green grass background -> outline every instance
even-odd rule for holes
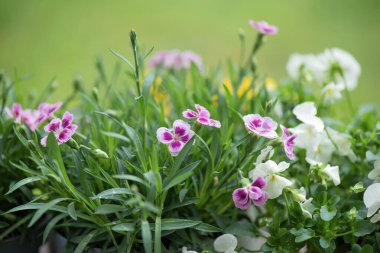
[[[39,91],[55,76],[59,82],[58,97],[62,97],[70,91],[73,78],[76,74],[81,74],[85,83],[89,86],[95,79],[94,59],[96,55],[101,55],[110,70],[117,58],[109,52],[109,47],[130,57],[128,32],[132,28],[136,29],[140,40],[146,48],[155,46],[156,50],[176,48],[183,49],[190,49],[201,54],[207,66],[224,63],[227,58],[238,59],[239,53],[238,28],[244,29],[248,39],[252,41],[255,33],[247,24],[248,19],[265,20],[278,26],[280,30],[279,36],[270,37],[259,57],[261,72],[279,79],[285,77],[285,65],[290,54],[296,52],[305,53],[312,52],[317,53],[328,47],[339,47],[352,53],[362,65],[362,74],[358,88],[353,94],[355,104],[368,102],[380,105],[379,73],[380,39],[380,0],[245,0],[198,0],[128,1],[114,0],[108,1],[94,0],[90,1],[74,0],[61,1],[45,0],[0,0],[0,69],[4,69],[12,76],[20,76],[32,72],[32,78],[16,84],[19,92]]]

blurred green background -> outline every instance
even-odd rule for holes
[[[63,96],[70,90],[73,78],[76,74],[81,74],[86,85],[92,84],[96,77],[94,65],[96,55],[101,55],[109,69],[113,68],[116,57],[109,52],[109,47],[130,57],[128,31],[134,27],[138,33],[140,42],[147,48],[155,46],[156,50],[176,48],[183,49],[190,49],[202,55],[206,66],[213,66],[219,63],[224,63],[227,58],[238,59],[239,51],[238,29],[243,28],[249,40],[256,34],[247,24],[248,19],[265,20],[280,27],[280,34],[269,39],[259,57],[261,72],[281,80],[285,75],[285,65],[290,54],[295,52],[306,53],[318,53],[329,47],[339,47],[352,53],[362,65],[362,74],[358,88],[353,94],[355,104],[368,102],[380,105],[378,79],[379,74],[380,38],[380,0],[359,1],[355,0],[290,0],[286,1],[272,0],[241,0],[237,1],[225,0],[207,0],[123,1],[119,0],[107,1],[95,0],[91,1],[13,0],[0,0],[0,69],[4,69],[12,76],[33,73],[32,78],[17,84],[19,92],[33,91],[38,92],[55,76],[60,84],[58,96]]]

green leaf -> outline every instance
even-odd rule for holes
[[[87,245],[92,239],[96,234],[96,231],[93,231],[89,233],[81,239],[79,244],[78,245],[75,249],[74,253],[82,253],[85,249]]]
[[[125,210],[127,208],[125,207],[120,205],[110,204],[104,204],[99,206],[98,206],[95,211],[95,214],[107,214],[120,212]]]
[[[75,206],[74,202],[72,202],[68,205],[67,209],[68,213],[72,219],[77,220],[77,215],[75,210]]]
[[[161,253],[161,221],[161,217],[157,216],[155,222],[155,236],[154,247],[155,253]]]
[[[325,205],[321,207],[320,212],[320,216],[322,220],[327,221],[328,221],[332,220],[335,216],[337,212],[337,209],[329,207]]]
[[[36,221],[47,211],[54,206],[60,202],[67,200],[69,199],[67,198],[57,198],[59,199],[55,199],[43,205],[36,211],[31,220],[27,227],[29,227],[33,226]]]
[[[142,221],[141,224],[141,230],[143,242],[145,252],[148,253],[152,253],[152,237],[150,229],[149,222],[147,221]]]
[[[115,225],[114,225],[111,229],[118,232],[133,232],[135,229],[135,224],[133,223],[123,223]]]
[[[198,166],[201,161],[199,160],[188,165],[184,168],[179,171],[178,172],[173,178],[169,179],[164,188],[163,191],[167,191],[168,190],[172,187],[179,184],[191,176],[193,173],[192,171]]]
[[[146,186],[149,186],[149,184],[141,178],[138,177],[133,175],[123,174],[118,174],[120,175],[115,175],[112,177],[119,179],[123,179],[125,180],[137,182],[142,184]]]
[[[132,67],[131,68],[134,72],[134,67],[130,61],[128,60],[123,56],[115,51],[111,49],[110,50],[111,52],[125,62],[130,66],[128,67]]]
[[[329,248],[330,244],[330,242],[331,240],[325,237],[320,237],[319,243],[321,247],[325,249]]]
[[[123,194],[132,195],[133,193],[132,191],[126,188],[113,188],[104,191],[98,194],[91,198],[92,199],[105,199],[115,196],[113,195],[118,195]]]
[[[314,237],[315,235],[315,234],[314,230],[308,228],[308,229],[303,228],[299,229],[292,228],[289,232],[295,236],[295,242],[298,243],[308,240]]]
[[[43,233],[43,243],[45,243],[48,236],[49,236],[50,232],[59,221],[64,218],[68,216],[67,215],[66,213],[62,213],[56,216],[52,219],[49,222],[46,226]]]
[[[195,229],[203,232],[214,233],[220,233],[224,231],[222,229],[212,225],[206,223],[202,223],[200,224],[196,226],[195,225]]]
[[[136,150],[137,155],[139,159],[140,163],[145,171],[147,171],[147,168],[146,164],[147,160],[145,154],[141,141],[139,137],[134,129],[127,125],[123,122],[122,124],[124,129],[125,129],[127,136],[129,137],[133,144]]]
[[[176,230],[183,229],[196,226],[202,223],[201,221],[196,221],[183,219],[169,218],[167,219],[162,219],[161,226],[161,230]]]
[[[32,177],[29,177],[21,180],[14,184],[5,195],[7,195],[11,193],[19,188],[24,185],[41,180],[43,178],[36,176]]]
[[[353,235],[357,237],[359,237],[370,234],[375,230],[375,226],[370,221],[366,220],[358,220],[358,221],[354,223],[353,229],[354,229]]]

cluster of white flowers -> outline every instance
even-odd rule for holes
[[[369,151],[366,154],[366,158],[368,162],[373,162],[374,168],[369,172],[368,177],[370,179],[374,181],[374,183],[369,186],[366,190],[364,194],[363,199],[364,203],[368,210],[367,217],[373,217],[369,220],[374,223],[380,221],[380,165],[380,154],[376,155]]]
[[[287,71],[290,77],[294,79],[299,79],[302,74],[308,81],[314,81],[323,86],[322,93],[325,103],[330,103],[341,98],[341,91],[346,88],[349,90],[355,89],[361,73],[361,69],[360,65],[352,55],[342,49],[336,48],[327,49],[323,52],[315,55],[311,54],[294,54],[290,56],[287,65]]]
[[[305,102],[298,105],[293,109],[293,113],[302,123],[293,129],[289,129],[291,132],[297,135],[295,142],[295,146],[306,150],[306,155],[307,159],[327,164],[331,159],[332,155],[334,152],[342,156],[347,156],[352,161],[354,161],[356,157],[353,151],[352,152],[350,137],[348,134],[341,133],[328,127],[326,129],[323,122],[317,115],[317,111],[314,102]]]

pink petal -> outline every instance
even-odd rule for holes
[[[232,193],[232,197],[235,205],[236,207],[243,210],[247,210],[248,209],[250,205],[250,201],[249,196],[247,189],[243,188],[239,188],[233,191],[235,192]]]
[[[51,119],[50,123],[45,126],[44,129],[47,132],[55,132],[59,129],[61,124],[61,120],[57,118],[52,120]]]
[[[185,118],[192,119],[198,116],[197,113],[190,109],[188,109],[182,113]]]
[[[156,134],[158,141],[162,142],[160,143],[168,144],[173,141],[173,137],[169,129],[165,128],[166,127],[162,127],[157,130]]]
[[[286,127],[282,125],[280,125],[281,131],[282,129],[283,137],[289,137],[292,135],[290,133]]]
[[[48,136],[46,136],[42,138],[40,142],[42,146],[46,147],[47,140]]]
[[[212,126],[212,124],[209,118],[198,118],[197,121],[198,122],[201,124],[209,126]]]
[[[50,115],[54,113],[56,111],[61,107],[63,103],[61,102],[56,102],[58,103],[49,106],[48,110],[48,114]]]
[[[256,200],[253,200],[253,202],[256,206],[260,206],[264,205],[268,198],[268,193],[264,191],[262,191],[262,194],[260,198]]]
[[[76,124],[72,124],[68,126],[67,129],[68,129],[74,132],[77,130],[78,126]]]
[[[10,118],[14,118],[14,116],[12,110],[7,107],[5,107],[5,111],[9,117]]]
[[[211,125],[217,128],[220,128],[221,127],[221,123],[219,121],[211,119],[210,121]]]
[[[58,134],[56,137],[59,144],[61,144],[67,142],[71,137],[71,136],[75,133],[70,130],[66,128],[67,129],[64,129],[59,133]]]
[[[249,189],[249,198],[252,200],[256,200],[260,199],[261,195],[262,197],[262,192],[260,188],[255,186],[250,186]]]
[[[255,186],[261,188],[259,189],[263,189],[265,188],[267,183],[266,182],[260,175],[251,185],[251,186]]]
[[[210,118],[210,114],[208,110],[204,107],[198,104],[195,104],[195,108],[197,109],[198,113],[198,117],[205,118]]]
[[[63,116],[62,119],[62,128],[66,128],[72,123],[74,115],[67,111],[66,111]]]
[[[191,127],[190,125],[182,120],[175,120],[173,124],[173,126],[174,134],[180,137],[181,137],[187,134],[189,131]]]
[[[190,130],[187,135],[182,136],[180,140],[185,144],[193,137],[195,133],[193,132],[195,131]]]
[[[182,149],[184,145],[181,141],[174,141],[169,144],[169,152],[170,152],[172,156],[177,156]]]

